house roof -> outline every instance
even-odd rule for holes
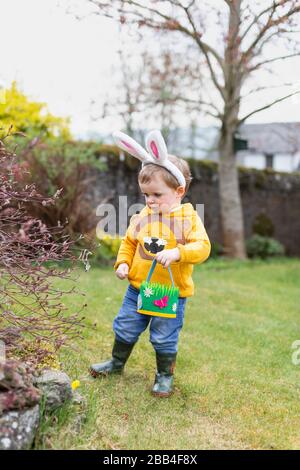
[[[287,154],[292,154],[300,152],[300,122],[293,122],[281,123],[275,122],[277,123],[255,124],[246,124],[240,127],[240,136],[248,141],[248,149],[251,153],[276,154],[280,153]]]

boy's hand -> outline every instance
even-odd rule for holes
[[[171,262],[180,260],[180,252],[178,248],[173,248],[175,249],[166,249],[158,253],[155,257],[158,263],[162,264],[164,268],[167,268],[170,264]]]
[[[129,267],[127,264],[128,263],[121,263],[118,267],[116,271],[116,276],[120,279],[122,280],[128,277]]]

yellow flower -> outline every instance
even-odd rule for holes
[[[80,385],[80,381],[78,380],[74,380],[71,385],[72,389],[72,390],[76,390]]]

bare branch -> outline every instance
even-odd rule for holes
[[[252,27],[258,24],[258,20],[265,14],[269,12],[270,10],[272,11],[272,15],[279,6],[282,5],[282,1],[277,1],[279,2],[272,2],[274,3],[270,6],[269,6],[256,15],[255,16],[253,20],[243,33],[241,37],[241,41],[243,41]]]
[[[212,103],[207,102],[200,99],[199,100],[187,98],[188,97],[178,96],[174,96],[173,98],[172,96],[172,101],[176,102],[181,101],[181,102],[193,104],[194,108],[204,112],[217,119],[221,119],[222,115],[218,108]],[[217,114],[211,112],[203,109],[202,106],[207,106],[214,109],[217,113]]]
[[[247,58],[253,55],[255,48],[259,43],[265,36],[268,31],[276,26],[284,23],[292,16],[300,12],[300,5],[296,6],[292,8],[286,13],[273,20],[273,17],[275,13],[278,6],[283,5],[283,2],[273,2],[272,6],[267,9],[264,12],[270,11],[270,13],[267,20],[261,29],[256,37],[252,42],[248,48],[242,55],[241,62]],[[278,34],[278,31],[275,32]]]
[[[133,6],[138,9],[130,12],[134,17],[139,17],[143,24],[151,28],[164,30],[168,29],[171,31],[179,31],[196,41],[201,51],[204,55],[209,68],[212,80],[215,86],[220,93],[223,99],[225,98],[223,86],[218,81],[217,77],[209,56],[210,53],[216,60],[224,73],[224,62],[222,58],[213,47],[201,40],[201,33],[197,29],[189,11],[189,9],[193,2],[187,7],[185,7],[179,2],[170,2],[184,10],[191,26],[192,26],[192,31],[187,28],[176,19],[168,15],[163,13],[158,9],[152,8],[148,6],[142,5],[138,2],[134,0],[125,0],[121,3],[124,5]],[[99,6],[99,8],[103,8],[104,5],[95,0],[88,0],[92,3]],[[165,21],[161,23],[154,20],[155,14]],[[138,11],[141,10],[150,14],[146,18]],[[123,9],[119,8],[117,11],[123,14],[128,13]],[[132,18],[131,22],[135,22]]]
[[[290,97],[300,93],[300,90],[297,91],[292,93],[291,93],[274,101],[273,102],[268,104],[253,111],[242,118],[238,120],[238,125],[239,125],[245,121],[251,116],[261,111],[269,108],[275,104],[276,104]]]
[[[300,52],[296,52],[298,53],[295,53],[278,57],[270,59],[260,62],[256,64],[247,71],[251,71],[256,70],[260,67],[265,65],[266,64],[274,62],[279,60],[283,60],[291,58],[296,56],[300,56]]]
[[[246,94],[241,96],[240,99],[241,100],[242,100],[251,95],[265,90],[276,89],[281,88],[287,86],[292,86],[295,84],[293,83],[282,83],[284,84],[270,86],[272,85],[261,86],[251,90],[247,93]]]
[[[191,15],[188,8],[181,6],[185,12],[188,19],[192,27],[194,33],[192,36],[195,40],[206,59],[210,72],[212,80],[215,86],[220,93],[223,99],[225,99],[224,87],[218,82],[217,77],[212,65],[211,61],[209,57],[209,52],[213,55],[219,64],[224,74],[225,72],[224,61],[219,55],[216,50],[201,40],[201,36],[197,30],[195,24]]]

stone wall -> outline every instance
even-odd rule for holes
[[[245,226],[246,238],[250,237],[253,233],[253,226],[262,214],[272,228],[272,236],[285,246],[287,255],[300,256],[300,174],[280,173],[268,170],[259,170],[240,168],[239,175]],[[137,175],[140,165],[138,161],[126,155],[125,159],[120,159],[118,151],[113,147],[105,152],[100,158],[105,162],[107,167],[105,171],[89,170],[97,173],[97,183],[90,187],[87,194],[87,198],[94,209],[102,202],[112,203],[118,209],[119,196],[128,194],[128,206],[138,202],[143,203],[143,198],[140,193],[137,182]],[[207,161],[188,160],[192,171],[193,180],[188,193],[183,202],[190,202],[194,205],[199,204],[204,204],[204,223],[209,236],[212,242],[222,243],[220,220],[220,210],[218,194],[218,169],[215,163]],[[95,223],[100,219],[95,218]]]

